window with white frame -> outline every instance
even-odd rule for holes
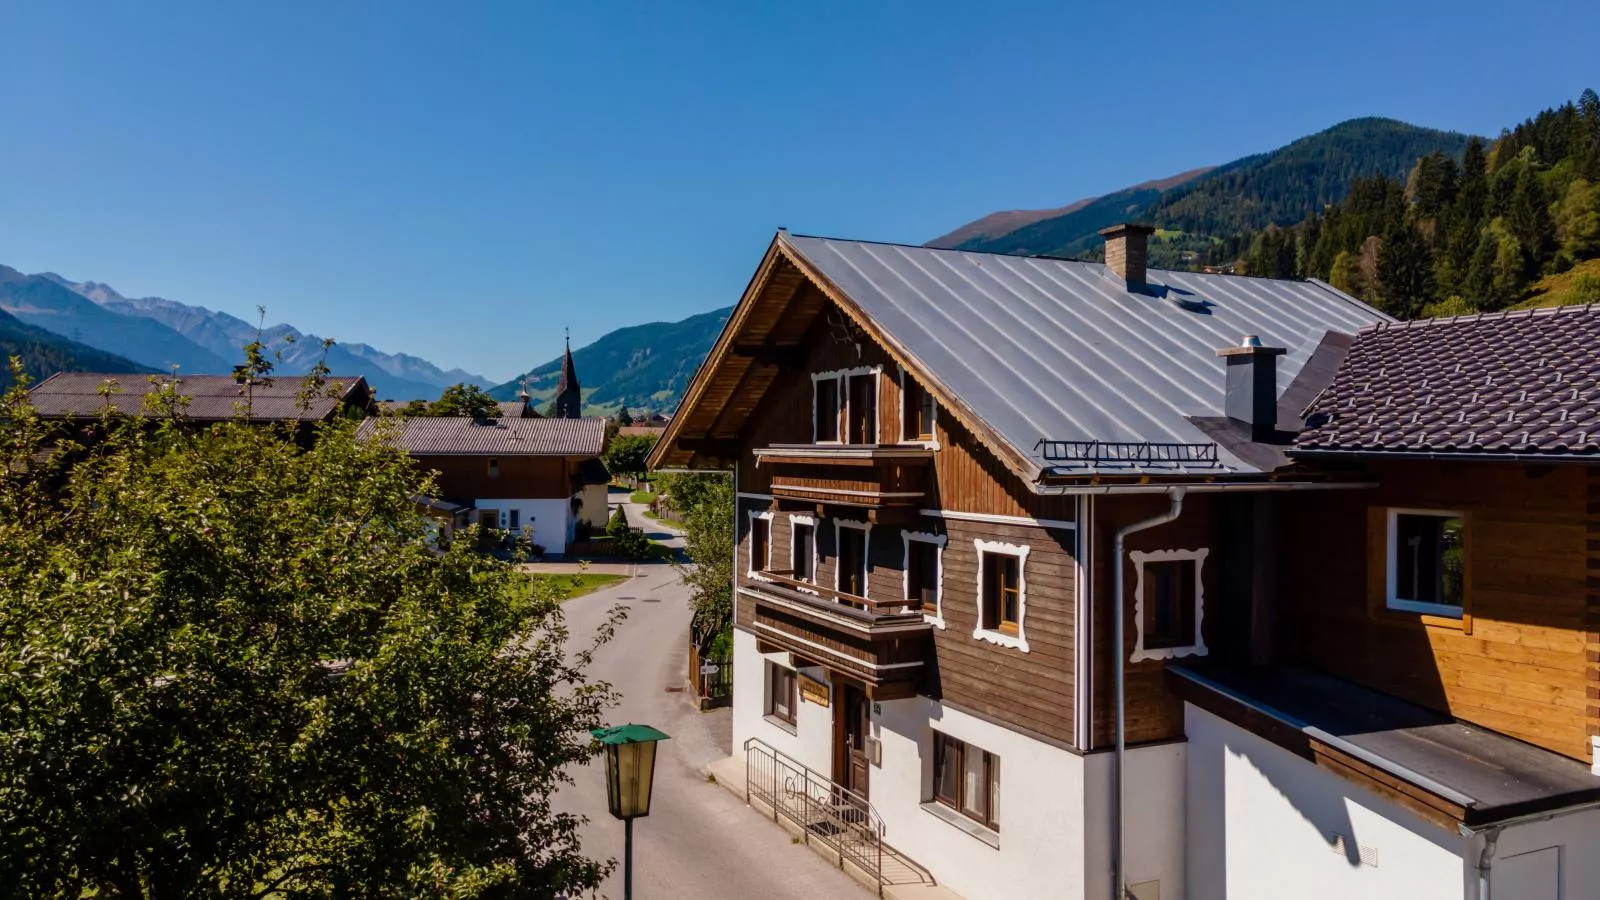
[[[813,374],[813,442],[820,443],[875,444],[879,441],[878,412],[879,380],[881,365]]]
[[[1026,595],[1025,566],[1029,547],[976,539],[978,570],[978,614],[974,637],[1027,652],[1029,648],[1025,635]]]
[[[1387,519],[1387,607],[1394,610],[1457,618],[1464,615],[1466,585],[1466,518],[1462,513],[1453,511],[1412,509],[1389,509]]]
[[[1128,556],[1135,569],[1135,649],[1129,660],[1165,659],[1208,654],[1202,631],[1204,607],[1203,565],[1209,553],[1207,548],[1190,550],[1130,551]]]
[[[816,548],[816,527],[814,517],[794,515],[790,517],[791,539],[791,576],[798,581],[814,583],[817,563]]]
[[[770,570],[771,560],[771,546],[773,514],[769,511],[749,511],[750,529],[750,537],[747,576],[756,577],[758,573]]]
[[[835,520],[836,555],[835,578],[835,589],[839,592],[865,598],[868,590],[870,523],[845,520]]]
[[[903,571],[904,594],[908,608],[922,611],[926,619],[940,628],[944,627],[942,612],[942,558],[946,540],[946,535],[921,532],[902,532],[903,546]]]
[[[908,373],[901,371],[901,419],[902,423],[901,438],[902,442],[933,442],[936,438],[936,426],[937,404],[934,396]]]

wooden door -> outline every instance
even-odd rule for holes
[[[842,720],[842,740],[841,753],[843,765],[836,776],[842,786],[863,798],[869,798],[869,782],[870,762],[867,751],[867,741],[870,735],[870,706],[863,690],[853,684],[845,684],[838,712]]]

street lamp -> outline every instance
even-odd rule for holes
[[[604,748],[606,756],[606,779],[609,809],[612,815],[625,822],[625,855],[624,898],[628,900],[632,898],[632,827],[633,819],[649,815],[657,741],[670,738],[665,733],[646,725],[628,724],[592,730],[592,735]]]

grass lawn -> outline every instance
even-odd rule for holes
[[[649,491],[639,490],[633,493],[630,498],[631,502],[641,504],[650,504],[656,499],[657,494]]]
[[[626,580],[626,576],[617,574],[608,574],[588,573],[565,575],[538,573],[529,576],[533,581],[554,585],[557,589],[566,592],[562,602],[573,599]]]

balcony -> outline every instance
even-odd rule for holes
[[[932,625],[925,620],[920,610],[907,608],[904,600],[868,599],[793,579],[788,572],[760,572],[759,581],[740,584],[741,599],[754,602],[739,620],[763,642],[854,678],[867,686],[869,695],[879,700],[913,696],[931,650]]]
[[[776,498],[812,503],[840,505],[867,509],[876,521],[879,512],[913,512],[924,505],[929,467],[934,451],[922,447],[868,444],[807,444],[803,445],[774,445],[753,451],[758,464],[772,466],[771,494]]]

